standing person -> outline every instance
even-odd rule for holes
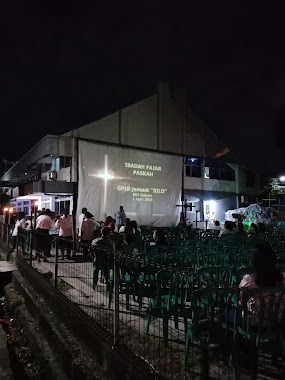
[[[25,223],[25,228],[27,231],[31,231],[32,227],[32,217],[30,216],[28,216]]]
[[[51,256],[49,252],[50,248],[50,239],[49,232],[52,227],[52,220],[50,216],[50,211],[46,210],[44,214],[43,213],[38,217],[36,221],[35,232],[35,243],[36,255],[38,259],[39,262],[42,254],[44,255],[44,259],[46,260],[46,257]]]
[[[17,240],[17,236],[19,239],[19,244],[20,242],[22,249],[23,254],[24,252],[24,240],[22,235],[19,235],[19,228],[23,228],[24,230],[26,221],[24,212],[20,212],[22,213],[19,213],[17,218],[16,219],[15,226],[12,232],[12,246],[10,250],[7,255],[7,260],[8,262],[10,258],[16,247]]]
[[[27,231],[25,241],[25,252],[30,252],[31,244],[31,239],[32,221],[32,216],[29,216],[26,218],[25,229]]]
[[[91,213],[87,212],[86,211],[85,218],[82,223],[81,232],[81,242],[83,245],[83,254],[84,256],[88,256],[89,245],[90,245],[94,238],[95,234],[96,224]]]
[[[110,233],[111,231],[109,227],[104,226],[101,231],[101,237],[96,239],[92,241],[92,247],[99,247],[103,248],[102,250],[94,248],[93,250],[95,253],[94,269],[93,276],[93,289],[97,284],[99,271],[101,270],[105,278],[106,283],[108,282],[109,274],[109,267],[108,263],[109,259],[108,254],[113,253],[115,248],[114,242],[110,238]]]
[[[118,212],[117,223],[118,221],[118,232],[123,225],[124,227],[126,216],[124,209],[123,205],[122,207],[121,205]]]
[[[83,208],[82,209],[82,213],[79,215],[78,220],[78,237],[81,237],[82,225],[85,218],[85,216],[87,212],[87,208],[85,207]]]
[[[67,255],[67,259],[71,259],[72,244],[73,236],[72,238],[73,228],[73,222],[71,214],[70,216],[67,209],[63,209],[63,214],[56,222],[56,226],[59,230],[59,247],[61,251],[62,257],[64,260],[64,255],[66,249]]]

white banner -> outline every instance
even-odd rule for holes
[[[104,220],[105,214],[115,218],[120,206],[123,206],[127,217],[137,221],[138,225],[146,225],[158,227],[174,226],[178,224],[181,208],[175,205],[180,204],[181,191],[182,157],[142,151],[133,149],[123,148],[79,141],[79,179],[78,214],[84,206],[94,215],[96,220]]]

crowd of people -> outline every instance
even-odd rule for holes
[[[71,259],[75,241],[80,241],[83,255],[88,256],[90,246],[99,245],[105,245],[110,248],[114,248],[114,241],[117,234],[123,235],[123,246],[130,246],[134,245],[135,237],[140,235],[141,231],[136,222],[127,217],[123,206],[120,206],[116,220],[111,216],[107,216],[104,222],[100,221],[96,221],[91,212],[84,207],[76,222],[66,209],[63,210],[62,215],[57,216],[51,210],[45,209],[40,210],[37,216],[33,218],[21,212],[13,219],[14,227],[12,231],[12,241],[10,254],[15,250],[17,237],[19,228],[29,231],[34,229],[35,233],[34,246],[38,257],[42,256],[44,258],[51,256],[52,236],[59,236],[59,248],[63,258]],[[215,221],[214,226],[214,230],[218,231],[220,237],[229,235],[244,236],[251,236],[265,231],[265,227],[263,223],[252,223],[246,231],[243,223],[235,223],[231,221],[225,221],[223,229],[219,221]],[[165,237],[163,229],[156,229],[153,234],[153,245],[167,247],[168,243]],[[19,244],[24,252],[24,245],[22,240],[20,239]]]
[[[121,205],[118,220],[114,220],[111,216],[107,216],[104,222],[99,222],[95,220],[93,215],[85,207],[79,216],[75,228],[73,217],[69,214],[67,209],[63,210],[62,215],[57,217],[49,210],[41,210],[38,216],[34,219],[35,225],[30,217],[26,217],[23,212],[19,213],[15,221],[14,227],[12,231],[12,246],[10,253],[15,249],[19,229],[28,230],[34,229],[35,233],[34,245],[38,258],[42,257],[45,259],[51,255],[51,246],[52,242],[51,235],[55,234],[59,236],[59,249],[63,258],[71,259],[74,246],[74,241],[80,240],[82,249],[83,256],[89,255],[90,250],[94,247],[103,247],[103,254],[95,254],[96,263],[94,270],[93,286],[96,286],[100,270],[102,274],[101,281],[107,282],[109,276],[108,267],[104,250],[111,251],[115,251],[115,237],[120,235],[122,238],[122,246],[134,246],[135,237],[141,233],[135,220],[130,220],[126,215]],[[264,287],[279,287],[285,285],[285,275],[280,269],[275,251],[267,244],[263,243],[257,245],[253,253],[251,269],[242,279],[239,285],[240,289]],[[246,232],[242,223],[235,224],[229,221],[225,221],[223,230],[217,220],[214,229],[218,231],[220,238],[227,235],[246,236],[250,236],[264,232],[265,228],[262,223],[256,224],[252,223]],[[169,246],[163,229],[157,229],[153,231],[153,240],[149,244],[162,248],[161,253],[166,253],[162,250]],[[236,310],[230,311],[230,319],[237,324],[241,323],[242,319],[243,305],[241,306],[238,314]],[[255,310],[253,314],[258,317],[259,313],[259,306],[258,302],[253,302]],[[285,311],[285,303],[282,298],[277,302],[281,303],[280,311]],[[19,242],[24,252],[23,242]]]
[[[219,221],[215,221],[213,230],[220,231],[219,234],[220,237],[226,235],[230,235],[249,236],[254,235],[258,233],[262,233],[265,231],[265,227],[264,223],[260,222],[256,223],[251,223],[250,227],[246,230],[243,223],[240,222],[236,224],[235,222],[231,221],[225,221],[223,229]]]
[[[23,237],[19,236],[19,228],[28,231],[35,230],[33,246],[36,251],[37,257],[45,259],[51,256],[52,240],[52,236],[59,236],[59,249],[63,258],[71,259],[75,241],[80,242],[81,250],[84,256],[88,256],[89,252],[90,246],[99,245],[114,249],[114,244],[115,236],[119,234],[123,237],[123,245],[128,246],[134,243],[135,236],[141,233],[136,221],[126,217],[123,206],[119,207],[117,222],[112,216],[107,216],[104,222],[95,220],[93,215],[84,207],[76,222],[70,214],[67,209],[63,210],[62,215],[56,216],[50,209],[43,209],[39,211],[35,217],[27,217],[24,212],[20,212],[12,221],[14,226],[11,233],[12,240],[11,249],[9,253],[8,258],[15,249],[17,238],[19,239],[19,244],[25,252]]]

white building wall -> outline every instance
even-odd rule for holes
[[[193,155],[200,157],[207,156],[212,156],[225,147],[218,139],[213,132],[208,129],[203,122],[196,117],[186,105],[186,97],[184,91],[170,88],[167,84],[160,83],[157,94],[132,105],[99,120],[67,133],[61,136],[59,145],[60,155],[65,155],[69,156],[72,151],[71,144],[69,140],[72,136],[80,138],[125,145],[134,146],[144,149],[153,149],[171,153]]]
[[[121,119],[121,124],[120,128],[121,132],[121,136],[120,140],[122,145],[128,145],[138,147],[142,147],[150,149],[157,149],[157,96],[153,96],[135,104],[129,107],[122,109],[120,117]]]

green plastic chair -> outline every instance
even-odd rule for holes
[[[225,328],[225,324],[226,320],[225,315],[229,296],[233,290],[229,288],[208,288],[210,289],[195,290],[192,296],[191,305],[192,314],[190,320],[188,319],[185,328],[185,366],[187,369],[188,364],[188,360],[191,344],[202,344],[207,346],[210,343],[221,345],[227,342],[228,337],[227,328]]]
[[[197,276],[199,284],[200,289],[204,288],[208,288],[211,286],[217,287],[221,287],[227,285],[231,285],[232,281],[232,273],[231,268],[227,267],[208,267],[206,268],[200,268],[197,272]]]
[[[152,317],[162,317],[163,323],[163,341],[166,346],[168,342],[168,325],[169,319],[172,315],[174,316],[175,326],[178,330],[178,319],[179,313],[184,313],[185,302],[187,290],[187,283],[188,277],[186,274],[174,273],[168,270],[158,272],[156,278],[157,290],[156,297],[152,298],[149,303],[148,314],[145,331],[146,335],[148,332]]]

